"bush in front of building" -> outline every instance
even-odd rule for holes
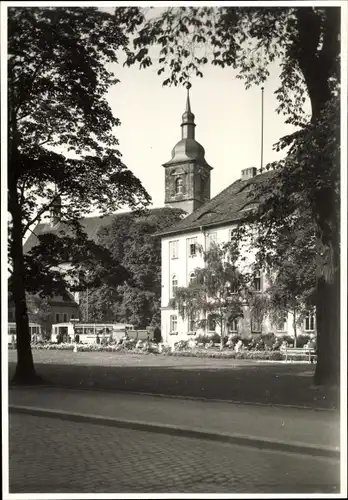
[[[203,348],[193,348],[195,349],[183,350],[177,350],[166,353],[166,355],[173,356],[193,357],[206,358],[229,359],[240,359],[259,360],[280,361],[286,358],[284,355],[278,351],[244,351],[236,352],[232,350],[226,350],[222,351],[218,349],[210,350]]]
[[[309,342],[311,338],[310,335],[304,334],[303,335],[299,335],[297,338],[296,347],[301,348],[302,348]]]

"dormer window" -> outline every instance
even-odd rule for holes
[[[178,177],[175,182],[175,193],[178,194],[183,194],[183,181],[181,177]]]

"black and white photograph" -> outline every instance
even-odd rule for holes
[[[346,498],[347,494],[347,254],[347,116],[348,4],[342,0],[249,1],[221,2],[5,1],[1,3],[1,230],[2,453],[2,494],[4,499],[141,498],[309,498]]]

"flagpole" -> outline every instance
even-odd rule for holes
[[[264,131],[264,88],[262,85],[261,90],[261,150],[260,169],[260,173],[262,173],[263,167],[263,151]]]

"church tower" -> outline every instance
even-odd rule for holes
[[[205,203],[210,200],[210,172],[213,168],[205,161],[205,150],[195,139],[195,116],[191,111],[189,91],[189,86],[187,92],[186,110],[182,116],[182,138],[175,146],[172,151],[172,156],[171,160],[163,164],[165,171],[165,205],[182,209],[189,214],[196,210]]]

